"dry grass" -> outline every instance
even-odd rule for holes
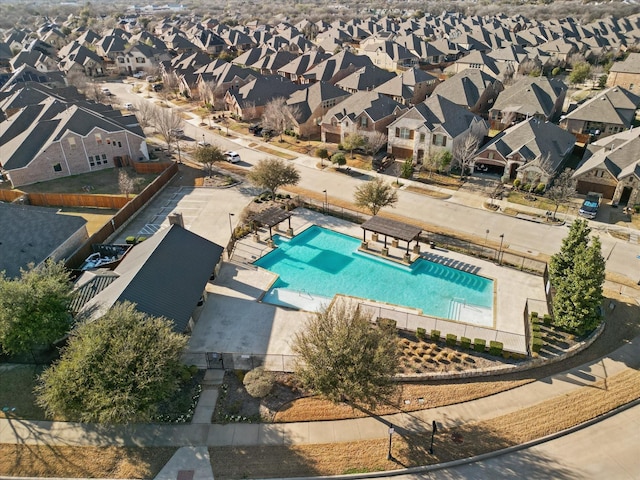
[[[400,431],[394,438],[393,453],[396,462],[386,461],[387,444],[386,438],[355,442],[293,446],[277,446],[244,448],[224,447],[210,449],[212,468],[217,479],[258,478],[321,475],[333,475],[347,473],[386,470],[445,462],[486,453],[533,440],[565,429],[587,421],[635,399],[640,388],[640,372],[630,369],[613,377],[604,379],[588,387],[583,387],[571,393],[516,412],[481,422],[472,423],[449,429],[440,429],[436,437],[434,455],[427,453],[430,437],[429,425],[422,426],[426,434],[413,434]]]
[[[439,199],[446,199],[451,198],[452,195],[429,189],[413,186],[408,186],[405,190],[427,196]]]
[[[86,226],[89,236],[90,236],[101,228],[106,223],[110,221],[117,211],[118,210],[91,208],[85,208],[61,207],[58,213],[62,213],[68,215],[83,217],[87,222]]]
[[[87,478],[95,477],[114,478],[154,478],[175,452],[176,448],[101,447],[43,446],[0,444],[0,475],[13,476]]]

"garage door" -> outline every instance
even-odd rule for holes
[[[391,152],[395,157],[396,159],[400,159],[413,158],[413,151],[412,149],[402,148],[394,146],[392,146],[392,150]]]
[[[340,134],[336,133],[327,133],[329,132],[325,133],[325,141],[328,143],[335,143],[337,144],[341,142]]]
[[[582,181],[578,181],[576,188],[577,192],[580,194],[586,195],[590,192],[601,193],[604,199],[612,199],[615,192],[616,187],[614,186]]]

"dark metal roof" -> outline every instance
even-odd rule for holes
[[[257,222],[261,225],[268,227],[272,227],[291,217],[293,215],[287,211],[277,207],[271,207],[259,213],[252,219]]]
[[[94,319],[102,315],[117,302],[129,301],[136,304],[136,310],[158,317],[164,317],[172,321],[174,330],[178,332],[185,331],[192,313],[196,306],[215,267],[223,253],[222,247],[177,225],[172,225],[131,249],[114,272],[120,276],[85,305],[83,313]]]
[[[374,216],[361,225],[361,228],[366,231],[370,231],[397,239],[409,242],[417,238],[423,230],[419,227],[382,217]]]

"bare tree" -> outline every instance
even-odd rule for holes
[[[86,92],[87,88],[90,83],[90,79],[82,72],[76,71],[71,71],[66,75],[65,80],[68,85],[73,86],[80,92]]]
[[[536,159],[527,165],[527,171],[525,175],[524,181],[529,184],[529,187],[527,195],[527,199],[529,200],[533,199],[533,193],[544,178],[545,185],[551,176],[552,176],[554,172],[552,163],[550,159],[550,154],[546,153]]]
[[[214,102],[214,94],[215,84],[212,82],[201,81],[198,85],[198,91],[200,98],[203,102],[213,104]]]
[[[243,119],[248,120],[252,120],[258,117],[257,110],[255,104],[255,102],[249,101],[244,104],[242,111],[243,113]]]
[[[465,134],[463,138],[454,145],[452,153],[454,164],[459,167],[461,171],[460,176],[460,180],[464,179],[468,169],[470,168],[474,161],[476,153],[480,144],[480,139],[475,135],[470,132]]]
[[[135,114],[141,127],[144,128],[151,126],[154,123],[157,112],[157,108],[152,103],[142,100],[135,103],[134,106],[136,110]]]
[[[157,131],[167,144],[168,150],[171,151],[171,144],[178,139],[178,131],[183,128],[184,121],[175,111],[169,108],[161,108],[155,107],[154,119],[155,119],[154,125]]]
[[[555,219],[559,206],[570,201],[576,193],[576,181],[573,177],[574,170],[567,168],[554,180],[552,187],[546,192],[546,197],[555,204],[555,209],[553,213],[553,218]]]
[[[299,109],[294,106],[287,105],[286,100],[282,97],[278,97],[268,102],[265,107],[262,118],[263,127],[273,130],[280,135],[280,141],[282,141],[282,135],[284,131],[293,126],[300,114]]]
[[[136,184],[134,178],[130,177],[125,169],[120,169],[118,176],[118,180],[119,188],[120,192],[125,195],[128,200],[130,194],[134,191]]]
[[[388,141],[387,135],[381,132],[377,131],[360,131],[359,133],[365,137],[366,143],[364,147],[366,152],[372,156],[376,154]]]

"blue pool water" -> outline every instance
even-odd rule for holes
[[[411,267],[401,265],[358,251],[361,241],[355,238],[316,226],[312,226],[292,239],[276,236],[274,240],[278,248],[253,263],[280,276],[271,289],[287,289],[332,298],[336,293],[420,309],[424,314],[445,318],[456,318],[452,313],[454,305],[463,303],[491,310],[493,303],[493,284],[492,280],[422,259],[417,260]]]

